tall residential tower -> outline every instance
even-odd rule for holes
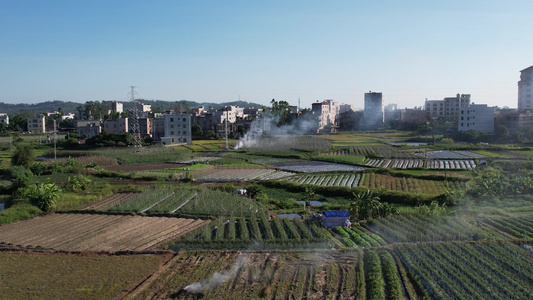
[[[532,81],[533,75],[533,66],[531,66],[521,71],[520,81],[518,83],[518,110],[521,111],[529,110],[533,110],[533,97],[532,88],[533,79]]]

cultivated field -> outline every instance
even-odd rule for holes
[[[190,232],[208,222],[207,220],[161,217],[148,217],[128,215],[109,215],[64,213],[37,217],[30,219],[0,226],[0,243],[6,245],[12,245],[33,248],[42,248],[71,251],[106,251],[110,252],[123,251],[142,251],[154,249],[170,240]]]
[[[459,181],[450,181],[447,183],[441,180],[430,180],[405,177],[395,177],[387,174],[365,173],[360,181],[359,185],[367,187],[371,189],[377,189],[381,188],[412,193],[441,194],[446,192],[450,188],[460,188],[465,185]]]
[[[68,253],[23,251],[0,251],[0,298],[5,299],[114,299],[121,298],[131,293],[137,285],[161,268],[172,256],[171,254],[163,254],[109,255],[90,253],[76,254]]]

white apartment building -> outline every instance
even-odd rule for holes
[[[213,114],[214,122],[215,123],[224,123],[227,119],[229,123],[234,123],[236,122],[238,118],[243,118],[244,116],[244,108],[243,108],[236,106],[230,105],[232,106],[227,106],[217,111]]]
[[[318,130],[324,129],[325,126],[330,125],[336,125],[337,120],[337,116],[339,113],[339,103],[335,102],[330,99],[320,102],[312,103],[312,110],[313,114],[317,117],[318,121]]]
[[[110,111],[121,113],[123,112],[123,103],[117,102],[118,101],[114,101],[110,102]]]
[[[532,87],[533,79],[533,66],[531,66],[521,71],[520,80],[518,83],[518,111],[533,110],[533,91],[532,93],[533,85]]]
[[[28,133],[33,134],[45,133],[45,117],[42,113],[39,117],[35,118],[28,118],[27,121],[27,127]]]
[[[472,129],[484,132],[488,134],[494,134],[494,125],[495,107],[489,107],[485,104],[471,104],[470,107],[464,107],[460,108],[459,112],[458,123],[458,131],[466,131]]]
[[[5,123],[7,125],[9,125],[9,117],[7,113],[0,113],[0,122]]]
[[[189,114],[185,114],[182,113],[178,114],[174,114],[164,115],[164,135],[161,139],[161,142],[167,145],[179,143],[192,143],[191,132],[191,120],[192,116]]]

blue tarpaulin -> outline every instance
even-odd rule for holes
[[[327,217],[348,217],[350,216],[348,212],[349,211],[323,211],[322,214]]]

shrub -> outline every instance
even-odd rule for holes
[[[21,219],[26,218],[30,218],[41,214],[43,212],[38,207],[28,204],[16,204],[0,212],[0,224],[4,224],[14,222]]]
[[[29,184],[31,176],[33,175],[31,171],[27,169],[22,166],[12,166],[9,170],[9,174],[13,181],[12,182],[10,189],[11,191],[15,191],[21,188],[25,187]]]
[[[48,181],[47,182],[39,184],[32,186],[28,186],[22,189],[20,189],[18,193],[21,198],[26,198],[34,205],[41,209],[41,210],[46,211],[53,208],[57,202],[61,197],[61,191],[58,186]]]
[[[12,165],[17,166],[22,166],[28,169],[30,168],[35,158],[33,151],[33,149],[28,145],[21,145],[19,146],[18,146],[14,153],[11,161]]]

